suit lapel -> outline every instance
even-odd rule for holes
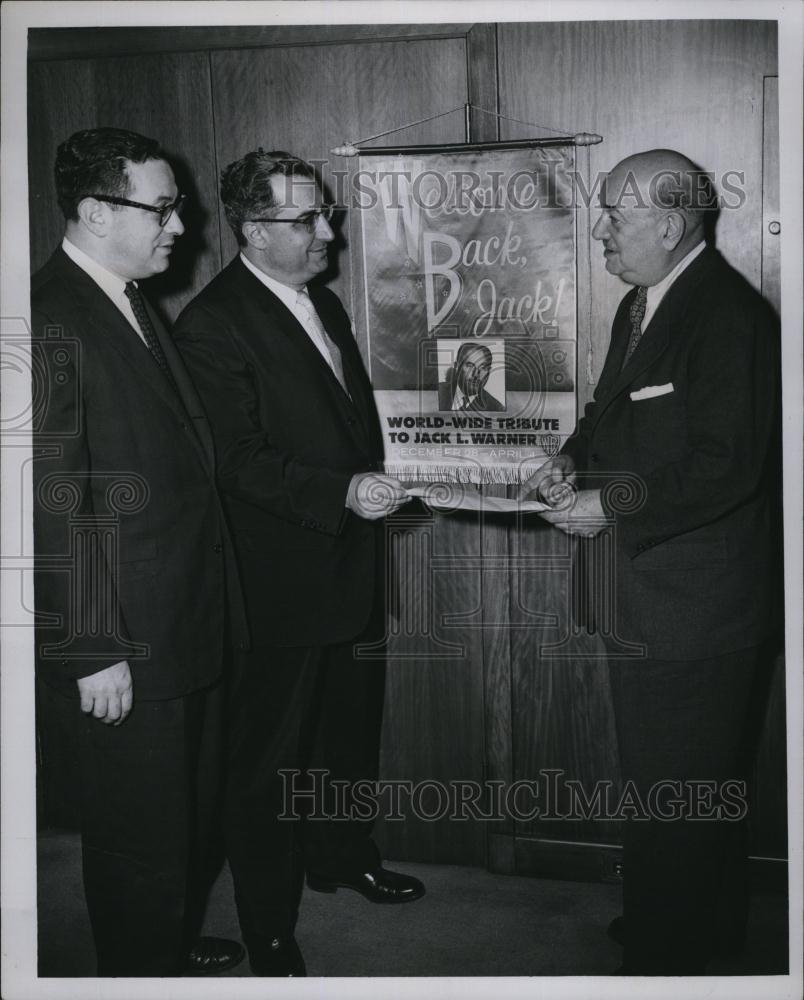
[[[112,347],[140,380],[184,423],[190,415],[196,428],[205,421],[197,420],[197,414],[203,412],[174,346],[164,327],[146,300],[146,306],[170,367],[181,393],[182,399],[177,398],[173,388],[160,370],[148,348],[117,307],[86,273],[59,249],[54,256],[54,266],[60,271],[75,295],[77,308],[84,322],[95,327],[102,342]],[[189,436],[204,463],[211,470],[211,454],[194,433]]]
[[[705,248],[678,277],[667,291],[642,336],[628,364],[622,370],[622,362],[630,335],[629,309],[635,290],[624,299],[615,322],[605,377],[601,376],[600,403],[595,422],[597,424],[610,404],[653,364],[657,361],[668,347],[674,325],[679,322],[683,305],[696,285],[703,280],[717,254],[713,248]]]
[[[199,396],[169,333],[148,300],[143,296],[148,313],[179,393],[182,407],[193,421],[192,425],[201,447],[203,456],[210,470],[214,472],[214,444],[208,421]],[[170,394],[165,396],[166,401],[175,408],[175,393],[163,376],[160,381],[167,386]]]
[[[670,311],[664,308],[666,302],[663,301],[649,323],[627,365],[622,369],[622,361],[630,334],[630,328],[625,330],[625,336],[619,339],[616,361],[621,370],[617,371],[611,384],[610,395],[612,399],[628,388],[639,375],[658,359],[668,346],[670,329]]]
[[[348,405],[356,410],[360,418],[363,431],[368,427],[369,415],[366,397],[366,375],[357,346],[351,332],[345,333],[336,325],[328,321],[328,311],[317,286],[313,285],[311,289],[311,298],[320,318],[333,342],[340,352],[344,376],[349,392],[348,397],[338,383],[338,389]]]
[[[345,418],[349,411],[355,409],[362,418],[364,411],[361,388],[355,377],[351,353],[327,324],[324,316],[319,315],[328,333],[340,351],[346,381],[352,398],[344,391],[337,378],[304,329],[290,310],[236,258],[235,262],[243,291],[243,302],[254,302],[260,311],[262,322],[284,338],[292,350],[302,356],[308,369],[315,372],[338,412],[343,415],[349,432],[354,438],[356,427]],[[314,290],[311,298],[318,311],[317,303],[318,297]]]

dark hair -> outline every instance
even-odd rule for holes
[[[458,350],[455,362],[455,370],[457,371],[460,367],[468,354],[477,349],[481,350],[484,354],[484,359],[491,361],[493,357],[491,350],[486,344],[475,342],[462,343]]]
[[[276,206],[270,178],[276,175],[305,177],[312,180],[316,179],[313,167],[304,161],[284,151],[265,151],[261,147],[227,166],[221,173],[221,196],[227,220],[240,247],[247,244],[242,232],[243,222],[260,217]]]
[[[127,164],[163,159],[164,157],[157,141],[127,130],[107,127],[77,131],[58,147],[54,168],[55,183],[59,206],[67,220],[77,220],[78,203],[90,193],[124,197],[129,193],[130,181],[127,172]]]

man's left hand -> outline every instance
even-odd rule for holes
[[[601,504],[601,490],[580,490],[574,496],[572,502],[567,501],[566,509],[546,510],[538,515],[569,535],[576,535],[593,538],[611,522]]]

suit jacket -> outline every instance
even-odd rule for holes
[[[778,563],[779,487],[779,344],[776,317],[758,293],[712,248],[707,248],[685,269],[667,291],[626,368],[620,371],[630,333],[629,311],[636,289],[625,295],[615,316],[610,346],[595,397],[564,449],[587,474],[586,487],[604,487],[603,504],[617,509],[613,567],[605,587],[615,595],[618,638],[647,645],[647,656],[662,659],[702,659],[757,644],[779,625]],[[605,490],[628,476],[633,497]]]
[[[123,659],[130,660],[136,699],[170,699],[204,687],[221,675],[227,607],[234,640],[246,645],[247,632],[230,537],[214,482],[212,440],[202,407],[177,352],[155,315],[151,315],[181,399],[125,318],[89,276],[59,249],[32,279],[32,316],[35,416],[34,504],[38,665],[42,679],[75,690],[74,679],[94,673]]]
[[[327,331],[339,350],[351,400],[292,313],[245,267],[238,256],[185,308],[175,327],[176,342],[201,394],[215,437],[219,480],[233,528],[254,640],[277,645],[316,645],[345,641],[359,634],[369,618],[376,587],[377,526],[350,513],[344,506],[350,480],[355,473],[380,469],[383,455],[382,439],[371,388],[346,314],[335,294],[323,287],[310,287],[310,296]]]

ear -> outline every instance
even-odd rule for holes
[[[674,250],[682,240],[685,234],[687,226],[687,221],[683,213],[679,211],[670,211],[663,217],[661,227],[661,237],[664,248],[670,251]]]
[[[243,222],[241,229],[242,233],[249,246],[253,247],[258,250],[264,250],[268,242],[264,228],[260,223],[248,222]]]
[[[107,234],[109,227],[109,206],[93,198],[85,197],[78,203],[77,212],[80,222],[98,238],[102,238]]]

